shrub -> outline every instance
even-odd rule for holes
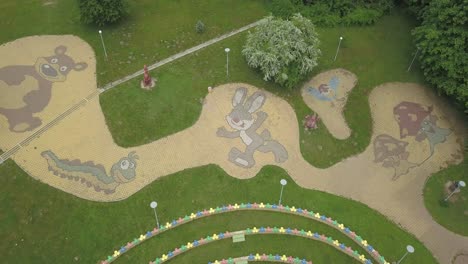
[[[195,28],[196,32],[200,34],[204,32],[205,32],[205,24],[200,20],[198,20],[195,26]]]
[[[258,25],[253,33],[249,33],[247,40],[242,53],[246,58],[249,66],[260,69],[264,75],[264,81],[272,80],[284,87],[291,88],[295,86],[306,74],[310,73],[317,64],[318,57],[321,53],[318,47],[319,43],[318,37],[312,22],[299,14],[295,14],[290,20],[274,19],[273,17],[269,17],[259,25]]]
[[[79,0],[80,16],[83,23],[89,24],[93,24],[101,26],[117,22],[120,19],[127,14],[126,7],[126,3],[122,0]]]
[[[271,10],[274,15],[278,17],[280,17],[286,19],[292,16],[292,15],[296,13],[296,6],[290,1],[292,0],[272,0],[271,3]]]
[[[356,8],[350,13],[346,16],[342,18],[342,20],[343,24],[350,25],[370,25],[374,23],[378,18],[382,16],[382,12],[377,11],[377,10],[361,8]]]

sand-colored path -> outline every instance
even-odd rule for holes
[[[357,77],[352,73],[343,69],[334,69],[318,74],[303,86],[301,90],[304,102],[319,115],[323,123],[334,137],[341,139],[346,139],[351,135],[351,131],[346,122],[343,115],[343,111],[346,103],[349,92],[357,85]]]
[[[464,129],[447,106],[442,104],[429,90],[414,84],[402,83],[388,83],[375,88],[369,97],[374,125],[372,142],[362,154],[347,159],[327,169],[318,169],[306,162],[300,154],[298,121],[292,108],[285,100],[247,84],[228,84],[217,87],[207,96],[199,119],[194,126],[157,141],[134,148],[125,149],[115,145],[107,128],[98,100],[90,100],[85,106],[74,112],[17,152],[13,158],[29,175],[51,186],[85,199],[100,201],[113,201],[125,199],[160,177],[189,168],[210,164],[218,164],[233,177],[246,178],[255,176],[263,165],[273,164],[284,168],[299,185],[347,197],[367,204],[403,226],[424,242],[441,263],[449,263],[452,257],[468,247],[468,239],[448,231],[433,221],[423,205],[422,190],[428,176],[451,163],[456,163],[462,160],[460,134]],[[80,100],[96,88],[92,50],[82,41],[75,37],[37,37],[22,39],[0,48],[1,66],[22,64],[31,65],[41,56],[47,56],[59,45],[67,45],[70,57],[77,61],[85,61],[89,68],[79,72],[70,72],[65,83],[52,86],[52,97],[42,112],[33,114],[45,120],[62,110],[65,103],[71,104]],[[7,119],[0,115],[0,148],[7,150],[31,132],[18,133],[10,130]],[[24,49],[30,54],[19,60],[10,55]]]

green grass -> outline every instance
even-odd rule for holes
[[[443,201],[447,195],[444,191],[444,185],[449,181],[458,181],[463,180],[468,183],[468,179],[465,174],[468,170],[468,162],[466,162],[461,164],[450,167],[431,176],[426,183],[424,190],[424,198],[425,206],[431,214],[435,221],[450,230],[461,235],[468,236],[468,191],[466,187],[462,188],[461,192],[454,195],[450,200],[446,202]]]
[[[60,34],[72,34],[80,37],[89,43],[96,53],[98,82],[100,86],[142,69],[144,64],[150,64],[224,33],[256,21],[265,15],[264,0],[208,0],[198,1],[148,0],[129,1],[129,17],[116,25],[100,28],[93,26],[87,26],[80,23],[78,0],[1,0],[0,5],[2,16],[0,23],[0,44],[19,38],[32,35]],[[102,29],[109,57],[109,61],[105,60],[98,29]],[[206,24],[206,32],[202,34],[195,33],[195,24],[200,19]],[[44,5],[45,2],[54,2],[50,5]]]
[[[279,192],[278,183],[281,178],[287,178],[290,183],[284,188],[283,203],[317,211],[343,222],[367,240],[389,260],[395,260],[400,256],[406,243],[414,245],[417,252],[405,263],[436,263],[429,251],[416,239],[380,214],[363,204],[321,192],[304,189],[297,186],[282,169],[272,166],[264,167],[257,176],[248,180],[233,179],[218,167],[213,165],[187,170],[159,179],[124,201],[107,203],[85,201],[36,181],[25,173],[10,160],[0,167],[0,228],[2,263],[63,263],[96,263],[122,245],[154,227],[154,216],[149,206],[150,201],[158,200],[158,217],[162,223],[197,210],[230,203],[262,201],[273,203],[278,199]],[[236,230],[263,225],[293,227],[325,233],[361,251],[357,245],[335,230],[323,224],[300,217],[268,212],[235,212],[205,218],[189,223],[150,239],[121,257],[116,263],[145,263],[170,250],[194,239],[228,230]],[[235,255],[243,255],[259,251],[270,251],[309,258],[318,263],[352,263],[352,259],[326,245],[306,239],[271,235],[267,236],[247,236],[247,242],[233,245],[228,241],[217,242],[195,249],[175,259],[173,263],[201,263]]]
[[[269,82],[263,82],[261,74],[248,67],[241,53],[246,33],[231,38],[155,70],[151,74],[159,79],[157,87],[149,93],[139,88],[140,78],[123,84],[100,96],[101,105],[109,128],[117,144],[126,147],[141,145],[169,135],[193,125],[199,117],[201,110],[200,98],[206,95],[208,86],[214,86],[228,82],[245,82],[270,91],[282,97],[292,105],[296,112],[298,120],[298,125],[302,126],[302,119],[311,112],[302,99],[299,89],[285,90]],[[336,140],[323,125],[312,133],[305,133],[301,128],[301,151],[306,160],[318,167],[328,167],[345,158],[362,152],[369,145],[372,129],[372,124],[368,99],[369,92],[378,85],[387,82],[404,81],[422,83],[423,79],[417,64],[413,65],[413,71],[407,74],[406,70],[412,57],[412,49],[410,30],[414,21],[396,10],[393,14],[384,17],[375,26],[342,28],[318,28],[323,56],[319,61],[319,65],[309,77],[326,70],[341,67],[353,72],[359,77],[358,84],[349,96],[344,115],[353,132],[348,140]],[[230,78],[226,81],[224,47],[230,47]],[[344,38],[337,62],[332,62],[336,49],[338,39],[341,34]],[[322,146],[323,151],[318,151],[317,142]]]

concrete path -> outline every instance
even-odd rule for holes
[[[86,105],[87,102],[96,98],[101,93],[121,84],[144,74],[143,69],[134,73],[112,82],[100,88],[96,91],[93,91],[78,102],[70,106],[45,125],[40,128],[19,142],[9,147],[0,156],[0,164],[6,161],[20,149],[38,137],[73,112]],[[263,19],[250,24],[210,40],[164,59],[153,64],[148,67],[149,70],[152,70],[174,61],[180,58],[195,52],[235,35],[245,31],[256,26],[263,21]],[[92,88],[95,85],[91,85]]]
[[[263,166],[271,164],[283,167],[300,186],[323,191],[360,201],[377,210],[411,232],[427,246],[441,263],[450,263],[452,257],[468,248],[468,237],[463,237],[450,232],[433,221],[423,204],[422,191],[426,179],[433,173],[450,164],[461,162],[463,155],[460,140],[462,132],[466,129],[449,106],[445,105],[429,90],[414,84],[402,83],[390,83],[374,88],[369,98],[374,125],[372,142],[364,152],[325,169],[315,168],[303,159],[300,151],[298,122],[294,110],[285,100],[247,84],[228,84],[217,87],[206,96],[200,118],[192,127],[151,143],[129,149],[121,148],[114,143],[98,101],[84,98],[96,91],[94,60],[92,49],[76,37],[35,37],[0,49],[0,55],[7,59],[1,63],[25,64],[36,61],[38,54],[46,55],[59,44],[67,44],[67,54],[76,61],[84,61],[89,66],[85,71],[70,72],[66,82],[54,84],[49,106],[34,116],[44,120],[52,120],[70,105],[78,106],[76,110],[70,111],[45,133],[36,134],[39,130],[20,133],[10,131],[7,119],[0,115],[0,149],[13,149],[21,137],[31,138],[27,144],[21,144],[11,156],[18,165],[31,176],[53,187],[85,199],[97,201],[115,201],[125,199],[159,178],[185,169],[211,164],[218,164],[231,176],[243,179],[254,177]],[[17,58],[8,54],[19,54],[28,44],[31,54]],[[42,38],[46,40],[42,46],[38,44]]]

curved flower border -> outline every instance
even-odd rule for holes
[[[305,217],[328,225],[338,230],[350,238],[367,251],[378,263],[385,264],[389,264],[381,254],[364,239],[342,223],[339,223],[338,221],[317,212],[309,211],[306,209],[266,203],[255,203],[239,204],[235,203],[234,205],[223,206],[219,207],[207,209],[186,215],[177,219],[160,226],[160,228],[155,228],[151,231],[148,231],[132,241],[120,247],[120,249],[115,250],[113,254],[108,256],[106,260],[101,261],[102,264],[108,264],[112,262],[130,249],[140,244],[144,241],[150,238],[168,230],[197,219],[213,215],[236,211],[246,210],[271,211],[296,215]]]
[[[218,240],[227,239],[239,234],[250,235],[264,235],[273,234],[298,236],[319,241],[327,244],[341,251],[362,263],[367,264],[372,264],[372,262],[368,259],[364,255],[340,242],[329,236],[325,236],[324,234],[320,235],[316,232],[300,230],[280,227],[281,228],[273,227],[274,228],[266,227],[262,227],[258,228],[254,227],[255,228],[231,232],[228,231],[224,233],[214,234],[211,236],[207,236],[180,246],[180,247],[168,252],[168,253],[156,258],[154,261],[148,262],[151,264],[160,264],[173,259],[175,257],[189,250]],[[292,262],[287,262],[289,259],[280,257],[280,259],[285,261],[288,263],[296,263],[294,258]],[[260,255],[258,260],[261,261]]]
[[[216,260],[212,262],[208,262],[208,264],[235,264],[236,261],[243,260],[247,260],[251,262],[256,261],[271,261],[283,263],[287,263],[308,264],[313,264],[312,261],[308,261],[305,259],[301,259],[297,257],[287,256],[284,254],[268,254],[268,255],[264,253],[262,254],[257,253],[255,254],[251,254],[247,256],[238,257],[234,258],[223,259],[219,261],[217,260]]]

